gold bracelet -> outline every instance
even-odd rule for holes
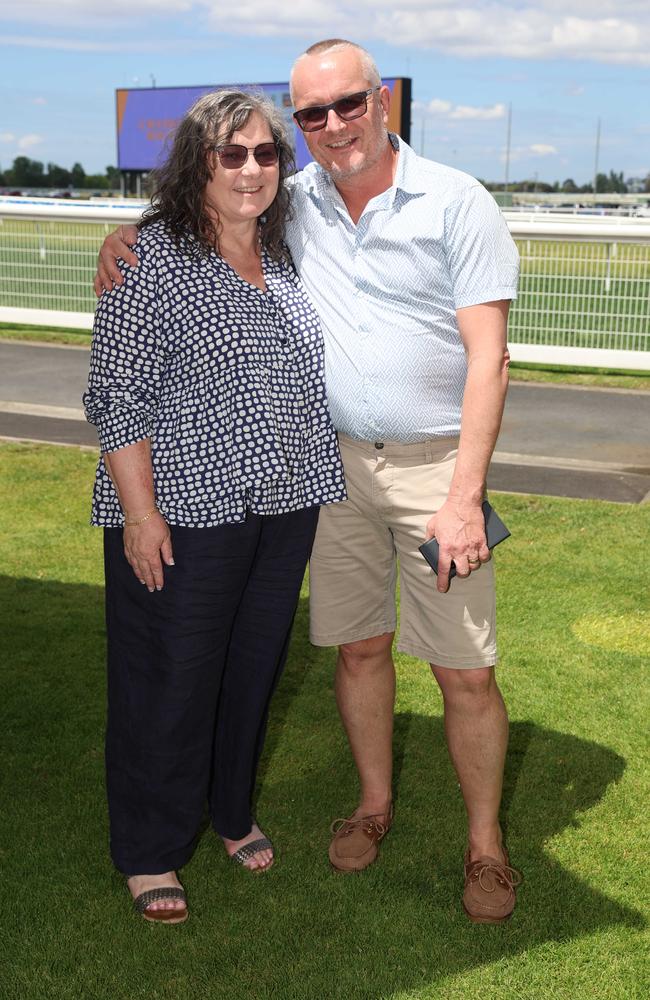
[[[138,519],[132,520],[126,520],[125,518],[124,525],[127,526],[136,526],[141,524],[147,521],[154,513],[158,512],[158,508],[155,506],[150,510],[142,517]]]

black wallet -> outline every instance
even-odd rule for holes
[[[495,546],[510,536],[510,532],[495,512],[487,500],[484,500],[482,506],[485,522],[485,527],[487,544],[490,551]],[[436,574],[438,573],[439,546],[437,539],[433,538],[419,546],[419,550]],[[449,576],[450,579],[456,575],[455,565],[452,560]]]

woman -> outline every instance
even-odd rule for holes
[[[321,335],[317,317],[298,280],[281,239],[289,201],[283,184],[293,161],[281,116],[268,101],[234,90],[205,95],[190,109],[178,128],[171,152],[157,179],[157,193],[139,229],[137,269],[124,268],[124,284],[101,297],[96,314],[88,391],[84,398],[87,417],[97,427],[102,455],[96,472],[92,524],[104,526],[108,652],[107,784],[113,861],[126,876],[137,909],[146,919],[179,922],[187,918],[186,899],[175,872],[190,859],[207,799],[212,823],[232,858],[257,872],[272,864],[272,847],[251,816],[251,801],[269,701],[284,664],[293,617],[321,505],[345,498],[342,468],[325,401]]]

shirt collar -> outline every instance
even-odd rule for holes
[[[386,207],[393,208],[400,191],[408,197],[423,194],[424,190],[417,163],[418,157],[414,150],[395,133],[388,132],[389,140],[395,150],[399,152],[396,174],[394,184],[377,198],[386,197]],[[314,162],[311,166],[314,170],[314,175],[318,195],[326,201],[347,213],[343,200],[330,175],[318,164]]]
[[[413,149],[397,135],[393,133],[388,133],[394,148],[398,150],[399,156],[395,180],[393,188],[404,192],[410,195],[416,195],[426,193],[422,180],[421,172],[418,163],[419,158]]]

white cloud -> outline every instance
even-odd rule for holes
[[[484,107],[465,105],[454,105],[448,101],[440,99],[433,99],[426,103],[417,101],[413,101],[413,112],[423,117],[442,117],[453,120],[491,120],[505,118],[507,111],[505,104],[500,103],[492,106]]]
[[[151,36],[145,39],[109,40],[102,40],[54,36],[8,35],[0,36],[0,46],[82,52],[111,52],[120,53],[131,52],[135,53],[146,52],[177,51],[181,45],[186,49],[199,49],[214,50],[216,43],[214,39],[207,38],[195,39],[182,39],[177,37],[172,39],[157,39]]]
[[[476,107],[465,105],[459,105],[454,108],[449,117],[453,119],[466,120],[487,120],[500,119],[506,117],[506,105],[499,103],[489,107]]]
[[[510,151],[510,160],[512,163],[527,159],[558,155],[559,153],[558,149],[551,145],[539,143],[529,145],[512,147]],[[499,157],[502,162],[505,162],[506,154],[504,150]]]
[[[444,115],[451,111],[453,105],[449,101],[437,99],[433,99],[422,109],[433,115]]]
[[[19,150],[24,151],[28,150],[40,144],[44,141],[44,137],[35,133],[29,133],[22,136],[18,139],[17,146]]]
[[[25,151],[34,147],[40,144],[44,141],[44,137],[35,133],[28,133],[20,136],[12,132],[2,132],[0,135],[0,143],[9,144],[21,151]]]
[[[371,47],[373,39],[398,45],[436,50],[460,56],[501,56],[530,59],[571,58],[644,65],[650,64],[650,5],[640,0],[623,0],[607,2],[580,0],[462,0],[401,0],[397,8],[393,0],[358,0],[355,5],[336,0],[325,5],[323,0],[306,0],[299,8],[279,6],[271,0],[242,0],[234,7],[224,5],[221,0],[199,0],[213,26],[227,33],[269,36],[302,36],[312,32],[315,38],[341,35],[365,42]],[[364,37],[359,36],[359,24],[364,24]]]
[[[98,0],[22,0],[19,6],[12,0],[0,0],[0,18],[9,22],[53,23],[82,26],[104,20],[113,22],[123,14],[129,16],[134,14],[134,6],[131,0],[111,0],[110,6]],[[199,6],[198,0],[138,0],[138,10],[149,19],[157,14],[165,16],[188,12],[194,7]]]
[[[213,45],[219,36],[296,38],[351,37],[371,47],[374,41],[468,57],[506,57],[530,59],[577,59],[632,65],[650,65],[650,4],[645,0],[451,0],[381,0],[307,0],[298,5],[268,0],[240,0],[234,5],[218,0],[141,0],[136,6],[129,0],[64,0],[22,0],[19,7],[14,0],[0,0],[0,16],[13,23],[49,24],[82,30],[105,25],[146,23],[146,37],[122,39],[66,38],[58,41],[87,51],[146,50],[156,45],[155,26],[189,15],[200,33],[197,42],[213,31]],[[51,47],[57,44],[56,38],[48,40]]]
[[[46,105],[48,103],[46,98],[42,96],[38,96],[34,98],[33,97],[32,103],[35,105],[41,106]]]

